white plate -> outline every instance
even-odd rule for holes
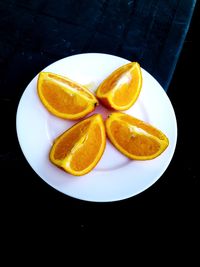
[[[128,159],[119,152],[107,141],[106,149],[98,165],[89,174],[79,177],[70,175],[51,164],[48,158],[48,154],[54,139],[65,130],[72,126],[76,122],[60,119],[50,114],[43,106],[38,97],[36,88],[37,76],[29,83],[22,96],[18,106],[16,122],[18,139],[22,150],[27,160],[33,169],[43,180],[54,188],[63,193],[72,197],[84,200],[100,202],[105,202],[125,199],[135,195],[145,190],[157,181],[168,167],[174,153],[177,139],[177,125],[174,111],[170,101],[164,90],[154,78],[146,71],[142,68],[143,82],[141,93],[136,103],[127,112],[155,126],[164,132],[169,137],[169,146],[164,153],[155,159],[147,161],[133,161]],[[106,54],[90,53],[76,55],[65,58],[58,61],[45,68],[44,71],[49,71],[66,76],[82,84],[88,85],[90,90],[94,91],[101,81],[115,69],[129,62],[128,60],[119,57]],[[97,107],[95,113],[101,112],[105,119],[108,112],[105,108]]]

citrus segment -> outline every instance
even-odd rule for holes
[[[83,175],[87,173],[93,169],[99,161],[103,154],[105,148],[106,140],[105,128],[103,120],[101,114],[95,114],[79,122],[66,131],[56,139],[51,149],[50,154],[50,161],[67,172],[73,175]]]
[[[81,118],[85,116],[94,110],[96,105],[98,104],[98,100],[96,98],[88,89],[81,85],[73,81],[68,78],[55,74],[47,72],[42,72],[39,74],[37,87],[39,96],[41,101],[44,105],[52,114],[61,118],[68,119],[77,119]]]
[[[106,130],[108,137],[113,145],[121,152],[128,157],[132,159],[141,160],[146,160],[155,158],[161,154],[168,147],[169,141],[167,137],[164,133],[153,126],[145,122],[126,114],[122,113],[115,113],[110,114],[106,121]]]
[[[142,74],[140,66],[137,62],[133,62],[122,66],[110,74],[100,85],[97,89],[96,94],[97,98],[106,106],[113,109],[118,110],[126,110],[130,108],[136,101],[140,93],[142,85]]]

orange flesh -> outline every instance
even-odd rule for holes
[[[142,75],[140,65],[136,62],[131,62],[119,68],[112,73],[101,83],[96,92],[97,96],[105,106],[117,110],[126,110],[132,106],[135,102],[139,96],[141,90],[142,84]]]
[[[140,135],[136,134],[131,131],[131,128],[127,127],[127,125],[121,124],[121,123],[117,121],[113,121],[111,124],[110,128],[113,136],[119,145],[129,153],[132,154],[139,156],[148,156],[154,154],[160,149],[160,145],[157,141],[152,138],[148,137],[150,136]]]
[[[60,118],[73,120],[82,118],[94,110],[98,102],[97,98],[85,87],[73,81],[66,77],[51,73],[45,72],[41,72],[39,75],[37,85],[37,89],[40,100],[50,113]]]
[[[127,122],[133,125],[136,125],[137,127],[142,129],[148,133],[159,138],[159,139],[164,140],[165,138],[164,134],[163,134],[157,129],[149,124],[145,122],[145,123],[138,119],[127,115],[123,115],[123,113],[120,117],[121,120],[122,118],[122,120]]]
[[[67,172],[74,175],[83,175],[87,173],[93,169],[99,161],[102,156],[105,149],[106,141],[106,136],[104,123],[101,114],[95,114],[79,122],[66,131],[56,139],[50,151],[50,160],[56,165],[62,168]]]
[[[85,132],[90,122],[87,122],[82,124],[78,127],[73,127],[75,128],[63,135],[63,136],[58,143],[54,152],[54,157],[56,160],[60,160],[64,159],[67,155],[67,154],[71,152],[71,150],[75,144]]]
[[[78,171],[84,170],[85,169],[92,164],[93,161],[97,154],[100,149],[102,137],[100,127],[96,124],[94,124],[91,128],[86,135],[86,136],[83,143],[80,147],[74,154],[71,161],[70,166],[73,170]]]
[[[77,84],[74,83],[70,81],[66,80],[61,77],[53,75],[49,73],[48,76],[49,78],[54,79],[54,82],[59,82],[63,83],[63,85],[70,88],[70,87],[76,90],[77,91],[81,91],[81,93],[82,93],[87,97],[91,99],[94,99],[91,94],[90,94],[82,88]],[[56,76],[56,80],[55,78]]]
[[[126,73],[128,74],[124,74],[119,82],[118,82],[120,86],[120,90],[116,90],[114,94],[113,101],[114,101],[116,105],[121,106],[127,105],[130,101],[130,99],[133,99],[135,94],[135,84],[138,84],[139,80],[139,78],[136,74],[136,76],[133,75],[132,77],[130,73]],[[123,86],[122,84],[123,82]]]
[[[62,113],[66,113],[71,114],[77,113],[83,111],[87,105],[87,102],[83,99],[72,93],[71,95],[60,89],[60,86],[48,80],[44,80],[42,89],[43,88],[42,92],[44,96],[48,103],[52,106],[58,111]]]
[[[115,71],[115,73],[111,76],[110,76],[106,79],[101,88],[101,90],[100,90],[102,95],[112,90],[115,85],[116,85],[116,81],[122,79],[126,73],[125,74],[126,70],[128,74],[128,71],[132,66],[129,64],[119,70]]]

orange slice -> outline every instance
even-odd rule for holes
[[[105,148],[106,140],[105,128],[103,120],[101,114],[95,114],[87,118],[76,124],[66,131],[56,139],[51,149],[50,154],[50,158],[51,162],[60,167],[70,174],[80,176],[78,175],[83,175],[89,172],[96,166],[103,154]]]
[[[136,101],[140,93],[142,85],[142,75],[140,66],[137,62],[133,62],[122,66],[110,74],[100,85],[97,89],[96,94],[97,98],[107,107],[116,110],[126,110],[130,108]]]
[[[169,143],[169,141],[165,134],[160,131],[153,126],[145,122],[131,116],[123,113],[119,113],[115,112],[115,113],[110,114],[106,121],[106,131],[109,138],[113,145],[123,154],[131,159],[142,160],[147,160],[155,158],[161,154],[167,147]]]
[[[37,88],[39,97],[41,101],[48,110],[50,112],[54,115],[61,118],[66,119],[72,119],[70,120],[82,118],[94,110],[96,105],[98,104],[98,101],[94,95],[85,87],[73,81],[68,78],[52,73],[46,72],[40,72],[38,79]]]

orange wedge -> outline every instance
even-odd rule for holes
[[[96,166],[103,154],[105,148],[106,140],[105,128],[103,120],[101,114],[95,114],[87,118],[76,124],[66,131],[56,139],[51,149],[50,154],[50,159],[52,163],[63,169],[70,174],[79,176],[85,174],[89,172]]]
[[[94,95],[85,87],[73,81],[68,78],[52,73],[48,72],[40,72],[38,79],[37,88],[40,99],[43,104],[48,110],[50,112],[54,115],[61,118],[73,120],[77,119],[82,118],[94,110],[96,105],[98,104],[98,101]]]
[[[131,159],[142,160],[147,160],[155,158],[161,154],[168,147],[169,141],[165,134],[161,131],[157,129],[153,126],[145,122],[126,114],[114,112],[115,113],[110,114],[106,121],[106,131],[109,138],[112,144],[123,154]]]
[[[102,104],[109,108],[120,111],[129,109],[136,101],[140,93],[142,85],[142,74],[140,66],[137,62],[133,62],[122,66],[110,74],[100,85],[97,89],[96,94],[97,98],[102,102]]]

